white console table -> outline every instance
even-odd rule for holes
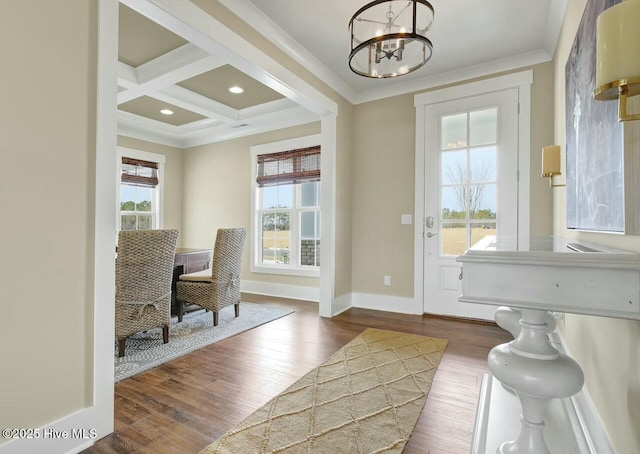
[[[549,311],[583,314],[640,320],[640,255],[589,245],[572,243],[564,239],[548,237],[530,240],[526,250],[515,250],[515,242],[489,236],[457,258],[462,264],[462,293],[459,301],[503,306],[496,313],[496,322],[514,335],[514,341],[495,347],[488,356],[489,367],[494,378],[488,376],[484,379],[472,453],[525,454],[543,454],[588,453],[592,444],[588,436],[576,437],[572,429],[577,423],[567,410],[567,406],[580,404],[568,400],[581,390],[585,380],[579,364],[552,345],[548,335],[555,329],[555,321]]]

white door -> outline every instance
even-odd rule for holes
[[[425,106],[425,170],[424,313],[493,320],[495,307],[459,302],[461,266],[454,259],[485,236],[499,234],[501,238],[517,239],[518,175],[518,89],[502,91]]]

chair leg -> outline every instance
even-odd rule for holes
[[[124,357],[125,351],[125,346],[126,338],[120,338],[122,339],[118,339],[118,357]]]
[[[213,317],[213,324],[214,326],[218,326],[218,312],[216,311],[212,311]]]
[[[240,303],[236,303],[234,304],[235,316],[236,318],[239,317],[240,307]]]
[[[164,325],[166,326],[163,326],[163,343],[166,344],[168,343],[169,339],[169,329],[168,325]]]
[[[178,322],[182,322],[183,321],[184,309],[184,305],[182,301],[178,300],[177,302],[178,310]]]

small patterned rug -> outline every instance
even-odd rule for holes
[[[162,329],[153,329],[143,333],[138,333],[127,338],[125,356],[121,358],[117,358],[117,343],[114,351],[115,363],[115,383],[124,379],[208,345],[274,320],[294,312],[293,310],[246,302],[240,302],[240,316],[236,319],[233,306],[226,307],[219,312],[219,325],[214,328],[212,313],[201,310],[186,314],[182,322],[178,323],[176,318],[172,318],[169,333],[169,344],[162,344]]]
[[[201,454],[274,453],[360,453],[401,453],[424,407],[434,375],[447,344],[446,340],[368,328],[327,360],[255,412],[218,440],[203,450]]]

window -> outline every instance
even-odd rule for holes
[[[161,228],[161,185],[162,169],[165,157],[151,153],[143,152],[137,150],[119,149],[118,157],[119,161],[119,193],[117,199],[117,210],[118,214],[117,223],[118,230],[144,230]]]
[[[320,201],[320,146],[303,146],[318,139],[314,136],[276,144],[270,144],[252,147],[252,159],[254,170],[252,249],[252,271],[259,272],[313,276],[319,276],[320,258]],[[301,143],[302,147],[281,151],[284,145],[294,146]]]

